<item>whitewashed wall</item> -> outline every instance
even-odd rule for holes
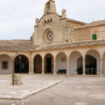
[[[66,69],[67,71],[67,59],[65,55],[65,54],[62,53],[58,55],[56,59],[56,71],[58,72],[59,69]],[[63,57],[65,57],[65,61],[61,61],[62,56]]]
[[[12,72],[12,62],[10,57],[6,55],[1,55],[0,58],[0,73],[3,74],[7,74]],[[4,70],[2,68],[2,61],[8,61],[8,69]]]
[[[73,74],[77,74],[77,61],[79,57],[80,59],[81,55],[81,54],[77,52],[75,52],[71,54],[70,59],[70,73]]]

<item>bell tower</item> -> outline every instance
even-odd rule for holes
[[[44,15],[46,15],[52,13],[56,13],[56,9],[55,2],[56,1],[50,0],[45,4]]]

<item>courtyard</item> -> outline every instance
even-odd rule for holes
[[[41,75],[35,74],[37,75],[22,75],[23,86],[18,86],[12,87],[10,83],[11,83],[11,75],[1,75],[0,78],[0,105],[105,105],[105,79],[104,77],[96,76],[76,76],[58,75]],[[23,95],[26,94],[27,94],[27,96],[19,99],[19,96]],[[10,96],[12,95],[12,99]],[[13,98],[14,95],[15,98]],[[17,97],[18,97],[17,100],[16,97]],[[29,94],[30,93],[32,94]]]

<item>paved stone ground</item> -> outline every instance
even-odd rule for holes
[[[8,76],[0,76],[0,99],[9,99],[7,100],[16,99],[14,100],[18,99],[16,100],[22,99],[28,96],[39,92],[52,86],[57,84],[58,83],[62,81],[52,80],[47,80],[39,79],[35,76],[24,76],[22,77],[23,85],[17,86],[12,86],[11,83],[11,76],[9,75],[10,76],[6,75]]]
[[[11,101],[4,100],[0,100],[0,105],[105,105],[105,76],[104,78],[96,77],[80,77],[60,76],[44,75],[46,76],[39,75],[33,76],[25,76],[24,78],[30,79],[34,77],[37,80],[51,80],[55,81],[56,80],[60,80],[64,82],[59,83],[59,84],[45,90],[29,97],[24,99],[20,101],[16,101],[10,100]],[[13,103],[15,104],[12,104]]]

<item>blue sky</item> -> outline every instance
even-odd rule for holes
[[[47,0],[0,0],[0,40],[4,40],[19,39],[29,39],[31,36],[33,32],[35,22],[35,18],[40,18],[43,14],[44,9],[44,5]],[[105,8],[105,0],[54,0],[56,1],[56,5],[57,11],[60,15],[63,8],[67,10],[67,17],[70,18],[85,22],[90,22],[94,21],[101,20],[105,19],[105,12],[104,14]]]

